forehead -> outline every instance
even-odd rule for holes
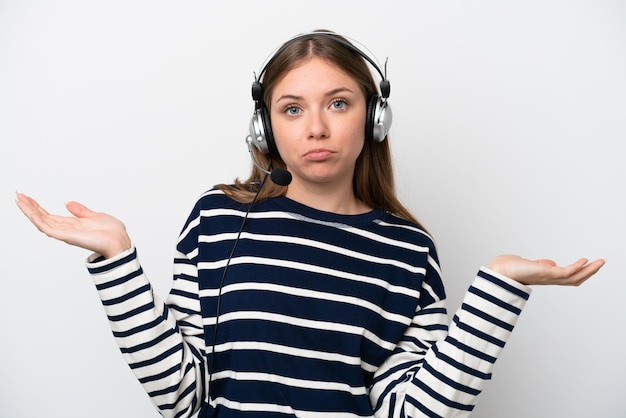
[[[277,82],[274,89],[274,93],[278,90],[290,89],[303,90],[322,90],[326,88],[335,88],[340,85],[353,89],[358,89],[358,83],[352,76],[331,61],[315,56],[303,60],[285,73]]]

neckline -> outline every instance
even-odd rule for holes
[[[314,208],[296,201],[285,196],[273,198],[268,200],[268,204],[274,206],[278,209],[288,212],[292,212],[299,215],[327,222],[338,222],[353,225],[367,223],[380,219],[385,215],[385,211],[379,209],[375,209],[359,214],[340,214],[333,212],[326,211]]]

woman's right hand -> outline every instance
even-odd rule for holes
[[[16,203],[20,209],[39,230],[48,236],[67,243],[76,246],[98,253],[106,258],[111,258],[132,247],[131,241],[122,222],[107,214],[94,212],[81,204],[73,201],[66,203],[66,207],[73,216],[66,217],[50,214],[33,199],[21,193],[17,193]]]

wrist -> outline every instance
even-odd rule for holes
[[[113,258],[126,251],[132,248],[132,243],[129,237],[125,235],[120,241],[104,251],[100,254],[106,259],[110,259]]]

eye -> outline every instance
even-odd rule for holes
[[[332,109],[337,110],[343,110],[348,104],[348,102],[344,99],[335,99],[331,104]]]
[[[300,108],[295,105],[288,105],[283,108],[283,113],[285,113],[289,115],[298,115],[300,112]]]

